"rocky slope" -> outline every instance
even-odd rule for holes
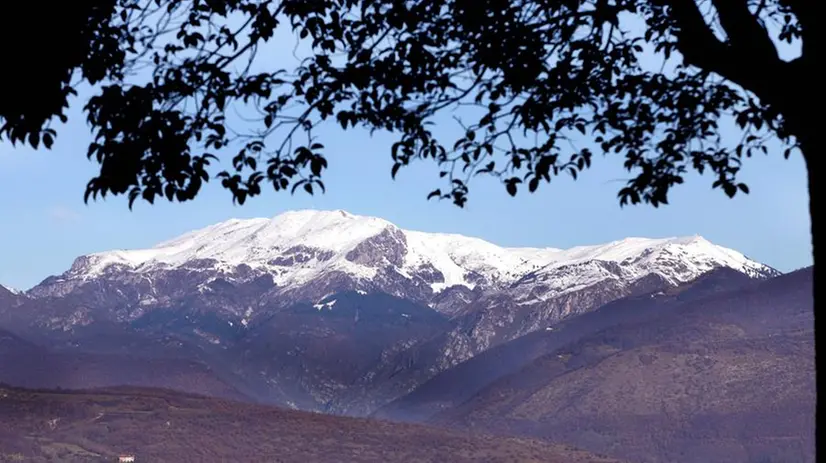
[[[740,284],[737,289],[714,290],[729,285],[717,275],[698,281],[697,287],[636,301],[632,305],[613,304],[544,332],[538,332],[489,351],[437,377],[381,411],[378,416],[421,420],[465,428],[562,440],[585,449],[639,462],[677,461],[686,463],[714,461],[753,462],[814,461],[814,416],[815,394],[812,276],[811,267],[766,281]],[[518,351],[530,358],[526,362],[514,354]]]
[[[535,360],[582,338],[619,325],[644,321],[660,316],[670,305],[695,300],[730,291],[749,285],[754,281],[742,273],[726,268],[720,268],[707,273],[691,282],[659,293],[652,293],[615,300],[591,312],[567,319],[557,324],[493,347],[435,376],[410,393],[379,409],[374,416],[384,419],[419,422],[427,420],[440,412],[460,405],[496,380],[518,372]]]
[[[603,245],[561,249],[505,248],[471,237],[404,230],[382,219],[352,215],[343,211],[295,211],[269,219],[232,220],[183,235],[149,249],[105,252],[79,257],[65,274],[50,277],[22,295],[0,290],[0,325],[54,351],[139,355],[145,358],[189,358],[208,365],[222,380],[249,397],[299,408],[362,415],[409,391],[436,374],[490,348],[595,309],[616,299],[665,290],[687,282],[715,268],[728,268],[755,279],[776,275],[775,270],[698,237],[658,239],[631,238]]]

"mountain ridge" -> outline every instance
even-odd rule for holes
[[[601,261],[625,264],[648,257],[652,254],[677,253],[690,264],[684,273],[661,272],[672,284],[686,282],[716,264],[730,267],[751,275],[775,275],[779,272],[736,251],[713,244],[699,236],[660,238],[631,237],[603,244],[574,247],[566,250],[556,248],[502,247],[481,239],[457,234],[435,233],[405,230],[383,219],[356,215],[341,211],[301,210],[285,212],[272,218],[232,219],[184,234],[146,249],[104,251],[78,257],[69,270],[57,278],[86,280],[102,276],[110,267],[140,273],[181,267],[194,262],[224,272],[243,266],[271,275],[276,285],[286,287],[303,284],[325,271],[342,271],[362,280],[376,278],[376,268],[382,264],[392,264],[403,277],[420,279],[435,295],[447,288],[458,285],[473,290],[482,280],[493,286],[519,283],[528,275],[545,273],[563,267],[590,261]],[[385,252],[382,256],[371,255],[362,249],[367,242]]]
[[[434,375],[495,346],[599,308],[617,299],[669,290],[717,268],[730,268],[750,278],[765,279],[780,272],[697,236],[666,239],[631,238],[601,245],[570,248],[503,248],[476,238],[402,230],[386,220],[338,211],[307,211],[284,213],[272,219],[230,220],[168,240],[150,249],[98,253],[79,257],[64,274],[50,277],[23,294],[0,293],[0,326],[62,351],[121,352],[125,338],[146,357],[191,356],[209,365],[221,380],[260,400],[317,411],[364,415],[416,387]],[[363,358],[349,361],[354,352]]]

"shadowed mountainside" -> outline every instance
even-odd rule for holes
[[[379,412],[379,416],[413,419],[430,417],[432,423],[496,432],[558,439],[590,450],[642,462],[668,461],[795,462],[813,461],[815,400],[811,268],[762,282],[744,284],[738,289],[719,292],[721,274],[711,275],[678,294],[651,296],[652,302],[631,299],[603,307],[599,312],[513,342],[521,345],[496,349],[464,364],[465,377],[461,366]],[[531,360],[507,366],[521,351]],[[488,366],[492,372],[485,376],[481,372]],[[450,392],[433,392],[442,387]]]
[[[272,407],[196,396],[168,391],[125,388],[91,391],[39,391],[0,387],[0,450],[0,460],[97,462],[113,460],[118,454],[131,453],[140,461],[165,462],[269,461],[276,462],[366,462],[389,461],[421,462],[444,461],[468,462],[473,461],[567,463],[610,463],[618,460],[596,456],[569,447],[521,438],[474,436],[461,432],[411,425],[340,417],[279,409]]]
[[[54,352],[35,345],[7,331],[0,330],[0,373],[4,382],[22,387],[78,389],[113,386],[128,384],[140,387],[162,387],[206,395],[239,400],[251,400],[235,388],[223,381],[207,366],[195,360],[183,358],[144,357],[119,353],[103,354],[76,352]]]
[[[0,381],[23,387],[47,388],[56,387],[79,389],[127,385],[142,387],[158,387],[230,398],[249,400],[314,411],[343,412],[334,405],[353,403],[349,411],[371,410],[357,404],[382,404],[409,391],[413,386],[405,377],[392,375],[401,365],[400,354],[416,343],[444,333],[453,326],[443,315],[426,307],[384,294],[362,294],[350,291],[331,295],[314,305],[302,303],[280,310],[250,327],[221,319],[210,313],[188,311],[179,307],[153,311],[128,324],[101,321],[64,330],[26,329],[16,333],[7,330],[4,344],[0,346]]]
[[[434,377],[412,392],[382,407],[373,416],[386,419],[415,422],[425,420],[442,410],[457,406],[497,379],[516,372],[537,358],[554,351],[585,336],[618,324],[647,320],[658,316],[668,306],[739,288],[754,281],[742,273],[726,268],[720,268],[704,275],[692,282],[664,292],[624,298],[607,304],[595,311],[577,316],[541,331],[533,332],[507,343],[496,346]]]

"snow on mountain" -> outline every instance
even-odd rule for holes
[[[465,286],[472,289],[476,284],[468,276],[468,272],[474,272],[487,277],[490,281],[506,283],[511,282],[534,266],[548,264],[560,250],[551,248],[539,249],[511,249],[503,248],[483,240],[455,234],[429,233],[410,231],[404,231],[408,245],[408,251],[405,263],[405,268],[413,268],[430,264],[444,275],[444,282],[431,284],[434,292],[455,285]]]
[[[634,280],[654,272],[673,284],[689,281],[704,272],[720,266],[729,267],[755,277],[776,273],[773,269],[749,259],[737,251],[717,246],[698,236],[657,239],[630,238],[594,246],[580,246],[565,250],[552,248],[504,248],[480,239],[459,235],[402,230],[384,219],[354,215],[341,210],[331,211],[306,210],[287,212],[270,219],[262,218],[243,220],[234,219],[191,232],[148,249],[110,251],[83,256],[67,274],[70,278],[93,279],[114,268],[140,273],[174,268],[200,261],[213,270],[231,272],[241,265],[272,275],[275,284],[282,288],[299,286],[331,272],[341,272],[367,282],[388,265],[405,278],[420,278],[424,273],[431,276],[425,280],[434,294],[457,284],[472,289],[482,281],[486,286],[511,285],[540,280],[562,291],[586,286],[604,277],[600,272],[571,272],[565,269],[575,268],[589,262],[617,263],[623,280]],[[565,281],[565,274],[572,274],[572,281]]]
[[[328,250],[338,253],[349,250],[365,239],[375,235],[392,224],[382,219],[352,216],[344,212],[300,211],[284,213],[272,219],[251,219],[245,220],[233,219],[191,232],[144,250],[114,251],[92,254],[88,265],[82,270],[86,276],[96,276],[112,265],[124,265],[139,271],[148,270],[156,266],[175,267],[194,260],[208,259],[216,261],[219,266],[229,268],[244,264],[254,267],[272,266],[272,260],[284,254],[286,250],[299,246]]]
[[[431,268],[442,275],[430,287],[435,291],[455,285],[462,285],[472,288],[475,284],[468,280],[468,272],[477,273],[493,281],[511,281],[533,266],[546,264],[558,250],[552,249],[524,250],[509,250],[479,239],[456,235],[403,231],[384,219],[354,215],[343,211],[319,211],[309,210],[284,213],[272,219],[231,220],[191,232],[148,249],[108,251],[84,256],[82,265],[76,265],[69,275],[86,279],[96,278],[115,265],[139,272],[176,267],[198,260],[212,260],[217,268],[229,271],[241,264],[272,274],[277,285],[282,286],[302,284],[324,272],[339,270],[363,279],[375,277],[378,262],[360,262],[352,254],[364,242],[385,233],[390,242],[396,241],[402,255],[397,269],[403,276],[409,276],[424,267]],[[289,271],[283,270],[289,260]]]
[[[675,286],[692,280],[704,273],[720,267],[727,267],[743,273],[753,278],[769,277],[779,274],[776,270],[748,258],[739,252],[716,245],[699,236],[656,239],[642,238],[627,238],[602,245],[577,247],[558,252],[547,265],[522,277],[515,285],[520,293],[517,299],[523,302],[536,302],[583,289],[598,283],[612,280],[622,284],[632,283],[649,276],[660,276],[667,284]],[[541,285],[539,293],[526,288]]]
[[[724,266],[746,273],[765,270],[769,267],[749,259],[739,252],[713,244],[700,236],[655,239],[631,237],[601,245],[591,246],[580,246],[559,252],[550,265],[554,267],[595,260],[623,263],[629,263],[641,259],[650,259],[657,251],[671,253],[690,260],[700,258],[707,262],[712,261]],[[703,264],[698,264],[693,267],[694,272],[702,272],[712,270]]]
[[[21,291],[17,289],[0,284],[0,289],[6,290],[7,291],[12,294],[17,295],[22,294],[22,291]]]

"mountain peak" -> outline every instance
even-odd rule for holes
[[[417,285],[428,285],[433,293],[457,285],[472,289],[480,284],[487,286],[513,283],[530,273],[540,271],[546,273],[578,263],[604,261],[623,266],[631,276],[659,273],[674,283],[683,282],[715,267],[724,266],[755,276],[774,271],[734,251],[713,244],[698,235],[686,237],[654,238],[631,237],[604,244],[561,249],[551,248],[505,248],[480,239],[454,234],[421,232],[404,230],[381,218],[357,215],[341,210],[321,210],[310,209],[288,211],[271,218],[233,219],[190,232],[147,249],[97,253],[78,259],[67,277],[94,278],[113,266],[130,271],[143,272],[183,266],[198,261],[219,272],[233,272],[242,265],[273,276],[275,284],[281,287],[307,283],[331,272],[349,276],[358,281],[371,281],[377,273],[391,268],[395,278],[414,280],[424,278]]]
[[[331,222],[335,221],[352,220],[360,221],[369,220],[384,220],[373,217],[356,215],[341,209],[330,210],[318,209],[302,209],[298,210],[289,210],[281,213],[271,218],[272,222],[283,222],[287,221],[300,222],[324,221]]]

